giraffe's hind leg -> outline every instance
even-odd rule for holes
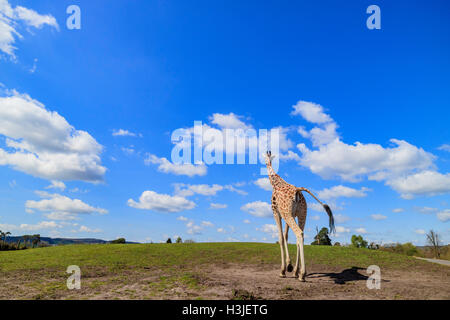
[[[299,277],[299,273],[300,257],[300,249],[298,245],[296,247],[296,261],[294,271],[294,277],[298,278]]]
[[[287,270],[288,272],[292,272],[293,271],[293,267],[291,263],[290,258],[288,247],[288,241],[289,225],[286,223],[284,235],[284,245],[286,260]]]
[[[284,238],[282,226],[281,216],[278,211],[274,207],[273,214],[274,212],[274,217],[278,228],[279,234],[279,241],[281,253],[281,269],[280,274],[279,276],[283,278],[287,276],[285,274],[286,270],[285,257]]]

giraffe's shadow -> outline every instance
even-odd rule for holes
[[[367,270],[360,267],[352,267],[344,270],[339,273],[311,273],[307,275],[306,279],[323,278],[331,278],[334,283],[339,284],[346,284],[347,282],[358,281],[366,281],[369,277],[365,275],[358,272],[360,270]],[[387,280],[381,280],[384,282],[390,282]]]

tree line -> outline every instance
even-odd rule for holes
[[[381,249],[381,250],[404,254],[411,256],[416,255],[422,255],[419,249],[410,242],[402,244],[398,243],[391,245],[386,245],[382,246],[379,244],[372,242],[370,244],[360,235],[352,235],[351,240],[351,246],[357,248],[364,248],[376,250]],[[435,231],[431,230],[426,234],[426,241],[433,257],[438,259],[442,257],[443,252],[448,253],[448,246],[443,246],[441,243],[440,236]],[[328,228],[325,227],[320,230],[320,232],[316,226],[316,234],[311,245],[332,245]],[[338,241],[333,244],[339,247],[341,245]]]
[[[35,248],[41,246],[42,246],[40,234],[26,235],[20,236],[16,243],[11,243],[7,241],[8,235],[9,237],[12,233],[8,231],[4,232],[0,229],[0,251],[15,250],[20,250],[30,248]]]

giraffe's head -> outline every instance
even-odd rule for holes
[[[267,166],[271,166],[272,164],[272,160],[275,156],[271,154],[271,151],[267,151],[265,155],[265,162]]]

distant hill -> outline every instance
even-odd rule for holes
[[[112,242],[110,241],[93,238],[57,238],[45,237],[41,237],[41,242],[44,242],[50,245],[57,245],[80,244],[106,244]],[[8,236],[6,242],[11,243],[17,243],[21,238],[22,240],[22,236],[10,236],[9,238]],[[128,242],[128,241],[125,243],[139,243],[137,242]],[[20,241],[23,243],[23,240]]]

